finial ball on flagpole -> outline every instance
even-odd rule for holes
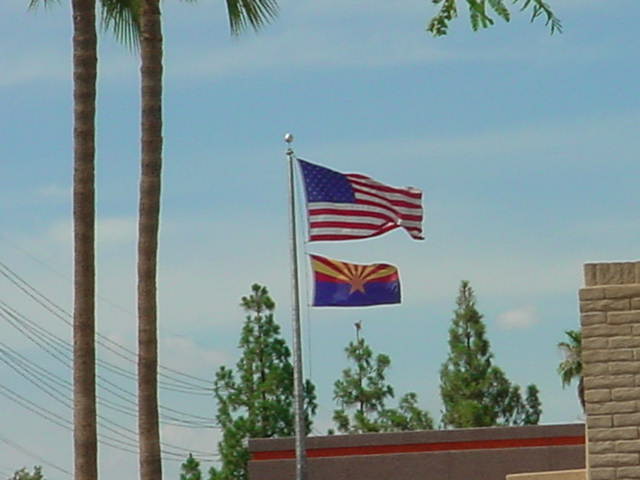
[[[286,133],[284,136],[284,141],[289,144],[290,144],[293,142],[294,138],[294,136],[290,133]]]

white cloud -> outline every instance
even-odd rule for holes
[[[40,188],[36,190],[36,194],[47,199],[59,199],[70,200],[72,192],[70,188],[61,186],[59,185],[51,184]]]
[[[71,65],[69,61],[69,50],[64,51],[49,49],[44,49],[41,51],[21,52],[19,56],[15,55],[3,55],[0,59],[0,71],[3,72],[0,76],[0,87],[7,87],[20,85],[35,81],[50,80],[66,80],[70,79]]]
[[[171,368],[196,375],[210,377],[213,382],[212,372],[216,370],[220,365],[231,363],[230,356],[226,353],[215,350],[203,348],[192,339],[187,337],[164,337],[160,339],[160,352],[166,359],[166,363],[171,365]]]
[[[497,322],[500,327],[507,330],[514,329],[524,329],[529,328],[538,323],[539,319],[535,310],[532,306],[526,306],[511,310],[503,313],[498,316]]]
[[[273,69],[285,69],[293,68],[315,70],[326,68],[366,68],[430,63],[449,59],[452,55],[441,45],[434,43],[417,45],[410,37],[400,35],[391,37],[380,33],[369,33],[366,40],[354,42],[349,32],[336,32],[328,36],[290,29],[281,34],[262,37],[260,42],[245,41],[222,47],[213,50],[209,48],[199,51],[192,49],[186,55],[183,49],[173,51],[169,50],[167,54],[167,74],[174,77],[217,78]]]
[[[72,225],[71,221],[67,220],[63,220],[55,223],[50,226],[45,236],[47,240],[56,244],[68,245],[72,245]]]
[[[99,245],[104,245],[121,244],[131,242],[136,239],[136,230],[137,226],[135,217],[117,217],[112,218],[98,219],[96,237]]]
[[[135,217],[112,217],[110,218],[98,218],[96,222],[96,241],[99,248],[109,246],[120,245],[134,241],[136,237],[137,222]],[[63,244],[70,245],[72,242],[72,235],[73,229],[71,220],[63,220],[55,223],[50,226],[46,235],[47,239],[58,244]]]
[[[610,158],[615,157],[620,161],[636,157],[634,146],[638,145],[633,134],[640,119],[640,111],[626,113],[575,118],[567,120],[544,119],[538,123],[513,126],[508,129],[482,130],[473,133],[453,132],[447,136],[434,136],[428,132],[404,138],[399,136],[382,138],[376,141],[322,144],[309,146],[309,150],[315,152],[316,157],[335,157],[335,152],[340,152],[341,158],[355,159],[362,158],[368,164],[385,165],[381,160],[397,157],[403,158],[403,164],[408,168],[412,166],[412,162],[419,162],[420,167],[429,158],[443,163],[451,159],[473,166],[481,158],[483,168],[520,163],[526,165],[530,164],[532,156],[536,154],[536,165],[574,165],[581,168],[591,165],[605,165],[611,162]],[[585,143],[584,138],[592,139]],[[391,171],[398,170],[392,166]]]
[[[216,38],[214,43],[192,42],[190,36],[200,29],[209,36],[210,24],[204,30],[201,23],[193,24],[191,16],[184,17],[184,8],[172,9],[175,32],[168,31],[167,36],[175,35],[175,40],[167,42],[166,77],[178,80],[210,80],[267,71],[284,72],[325,71],[329,69],[362,69],[450,63],[493,63],[526,62],[527,66],[564,62],[568,55],[577,63],[605,57],[609,54],[609,47],[600,45],[572,45],[561,36],[550,37],[542,24],[527,29],[538,41],[519,40],[517,44],[497,42],[489,35],[474,34],[478,39],[462,47],[456,41],[432,38],[425,30],[425,25],[437,9],[425,7],[422,2],[367,2],[337,2],[333,0],[302,6],[296,3],[282,5],[282,14],[276,25],[263,31],[259,38],[251,36],[231,42],[225,39],[226,33]],[[457,21],[464,35],[472,35],[466,15]],[[539,41],[550,44],[544,55],[539,54]],[[528,22],[529,14],[522,14],[522,22]],[[185,26],[188,22],[193,32],[189,32]],[[385,18],[384,24],[380,23],[380,18]]]
[[[583,10],[587,8],[592,8],[597,7],[604,10],[610,7],[607,4],[601,0],[557,0],[557,4],[555,4],[558,8],[567,9],[578,9]],[[625,8],[621,6],[620,8]]]
[[[360,0],[346,4],[333,1],[301,6],[294,2],[283,2],[281,18],[273,28],[266,29],[258,38],[253,36],[233,42],[228,42],[226,31],[212,41],[202,42],[201,35],[210,36],[211,16],[226,30],[224,11],[217,6],[210,6],[210,11],[194,24],[193,10],[183,5],[166,6],[167,32],[166,69],[168,77],[206,79],[242,75],[266,70],[299,69],[315,71],[328,68],[375,68],[406,65],[419,65],[456,61],[486,62],[497,61],[557,62],[566,57],[567,52],[558,46],[566,43],[560,36],[545,40],[553,43],[556,48],[544,56],[532,55],[531,50],[536,45],[487,44],[480,38],[477,46],[466,46],[463,51],[453,43],[431,38],[424,30],[424,26],[436,9],[426,8],[422,2],[403,3],[378,1],[366,4]],[[10,54],[0,59],[0,86],[13,86],[40,80],[71,80],[70,48],[26,50],[21,47],[19,55]],[[112,40],[112,35],[107,33],[100,36],[100,72],[102,80],[117,81],[137,81],[137,58]],[[571,58],[575,61],[604,56],[608,51],[588,45],[572,48]],[[42,18],[24,13],[11,15],[19,18],[25,30],[39,32],[41,22],[49,21],[43,13]],[[70,35],[66,25],[58,20],[54,34]],[[578,0],[565,0],[566,10],[576,4]],[[54,12],[67,21],[66,12],[59,9]],[[465,17],[458,20],[468,30]],[[381,17],[385,19],[384,28],[378,23]],[[532,29],[546,34],[545,28]],[[589,5],[597,5],[595,1],[589,0]]]
[[[192,451],[197,459],[202,456],[197,453],[201,452],[206,453],[211,456],[220,437],[218,429],[187,429],[171,425],[163,425],[161,428],[161,436],[162,442],[180,447]],[[168,451],[173,448],[167,447]]]

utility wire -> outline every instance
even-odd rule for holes
[[[38,381],[39,377],[30,370],[18,365],[0,348],[0,353],[5,353],[4,357],[0,356],[0,360],[6,364],[20,376],[40,390],[71,411],[73,410],[73,399],[67,394],[70,392],[62,392],[47,384],[46,381]],[[97,415],[100,425],[105,429],[126,437],[122,432],[123,431],[134,436],[133,440],[135,443],[138,432],[125,426],[119,424],[101,415]],[[186,454],[190,452],[200,455],[209,455],[209,452],[186,449],[180,446],[166,442],[161,442],[162,445],[179,450],[184,450]],[[126,439],[131,440],[131,438]]]
[[[24,453],[33,458],[41,462],[42,464],[54,469],[65,474],[69,477],[72,477],[72,473],[69,471],[49,461],[37,454],[31,451],[11,440],[5,437],[0,436],[0,442],[5,444],[11,447],[15,450]]]
[[[54,412],[35,403],[25,397],[6,387],[0,385],[0,395],[19,405],[23,408],[68,431],[73,431],[73,425],[71,421]],[[132,440],[128,438],[121,433],[117,432],[122,438],[115,437],[99,432],[98,437],[99,442],[103,444],[119,450],[134,454],[138,454],[136,440]],[[167,460],[179,461],[183,461],[185,454],[194,451],[189,449],[177,447],[184,451],[178,452],[173,450],[163,449],[162,454],[168,456]],[[201,452],[207,455],[200,457],[208,461],[217,459],[218,455]],[[101,425],[101,428],[112,431],[114,430]]]
[[[162,389],[170,391],[199,395],[210,395],[210,392],[200,387],[195,390],[191,387],[186,388],[182,385],[178,384],[173,384],[160,380],[159,383]],[[135,380],[136,376],[122,368],[111,363],[97,358],[96,363],[104,368],[127,378]],[[52,337],[64,347],[72,351],[72,348],[67,341],[44,329],[47,332],[48,336]],[[105,345],[102,346],[112,351],[122,358],[130,362],[135,364],[135,361],[124,356],[110,347]],[[11,310],[4,302],[0,302],[7,308]],[[103,344],[99,340],[97,344]],[[32,325],[35,322],[31,322]]]
[[[0,318],[4,318],[6,321],[39,347],[67,368],[72,369],[72,347],[66,341],[33,322],[10,307],[0,300]],[[215,428],[212,418],[192,414],[160,405],[161,412],[167,411],[172,413],[164,416],[170,421],[181,423],[179,426],[206,428]],[[103,390],[137,408],[136,395],[128,390],[98,374],[97,378],[99,387]],[[176,417],[173,413],[185,417],[183,418]],[[121,407],[125,409],[131,407]]]
[[[31,361],[4,343],[0,342],[0,360],[20,376],[68,409],[73,409],[73,400],[68,394],[73,391],[72,383]],[[73,350],[69,342],[54,334],[21,314],[4,302],[0,301],[0,316],[44,351],[70,369],[73,358],[69,355]],[[159,372],[161,388],[182,393],[209,395],[214,390],[201,384],[210,385],[211,381],[160,365],[159,369],[172,374]],[[29,297],[50,313],[70,326],[72,315],[40,292],[6,265],[0,261],[0,274]],[[100,429],[109,431],[119,436],[114,437],[101,432],[98,433],[100,443],[122,451],[138,454],[137,432],[98,414]],[[12,390],[0,384],[0,395],[54,424],[72,432],[73,424],[69,420],[48,409],[38,405]],[[186,420],[173,416],[162,416],[174,421],[162,423],[191,428],[212,428],[211,418],[186,413],[160,405],[160,409],[189,417],[195,420]],[[185,448],[162,441],[161,446],[178,450],[163,448],[162,453],[173,461],[183,461],[185,453],[195,453],[201,459],[210,461],[220,458],[217,454]],[[135,364],[136,353],[103,335],[97,333],[97,343],[121,358]],[[97,364],[108,371],[131,380],[137,379],[130,371],[106,361],[97,358]],[[102,398],[97,398],[101,405],[124,414],[135,416],[128,407]],[[100,384],[101,389],[105,390],[137,408],[137,403]],[[134,394],[98,375],[99,380],[135,398]],[[39,457],[27,452],[47,465],[71,476],[71,473]],[[27,450],[1,436],[0,441],[23,451]]]
[[[73,318],[71,314],[46,296],[14,271],[4,263],[0,261],[0,274],[29,297],[41,306],[68,325],[72,327],[72,323],[69,319]],[[159,365],[159,376],[180,384],[184,388],[190,387],[195,390],[199,390],[203,392],[211,393],[213,389],[209,387],[211,380],[206,379],[189,374],[163,365]],[[135,363],[137,355],[135,352],[103,335],[98,332],[95,334],[98,338],[97,343],[115,354],[128,361]],[[183,393],[194,393],[196,392],[186,391]],[[163,370],[174,374],[163,373]],[[179,377],[183,377],[190,380],[184,380]],[[168,388],[169,384],[163,385]],[[116,351],[117,347],[121,352]]]
[[[21,290],[44,308],[52,313],[58,318],[70,326],[73,324],[67,319],[73,319],[72,315],[62,307],[55,303],[0,260],[0,274]],[[210,386],[210,380],[188,374],[184,372],[160,365],[159,368],[168,371],[173,372],[179,375],[205,384]],[[120,349],[133,357],[138,356],[135,352],[103,335],[97,332],[97,337],[114,346]],[[177,378],[176,381],[184,383],[188,385],[194,385]],[[129,361],[136,362],[128,356]],[[202,388],[202,386],[196,386],[196,388]],[[174,378],[169,375],[168,378]]]

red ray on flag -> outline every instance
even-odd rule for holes
[[[396,267],[388,264],[371,264],[367,265],[355,264],[327,258],[317,255],[310,255],[311,263],[315,281],[314,306],[365,306],[400,303],[401,299],[399,274]]]

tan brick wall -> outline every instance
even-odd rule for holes
[[[615,480],[640,479],[640,262],[626,262],[622,263],[585,264],[585,287],[579,291],[582,333],[582,355],[587,421],[588,450],[587,463],[591,480]]]
[[[542,472],[530,473],[510,474],[506,476],[506,480],[585,480],[585,469],[579,469],[577,470],[568,470],[558,471]]]

